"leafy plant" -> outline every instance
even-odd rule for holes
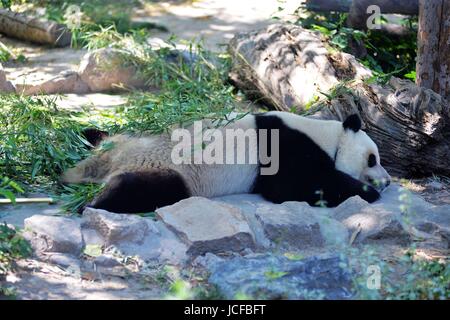
[[[14,266],[14,262],[16,259],[28,257],[32,251],[30,244],[24,239],[18,230],[11,228],[5,223],[0,225],[0,296],[9,296],[13,294],[13,291],[9,288],[4,287],[2,283],[7,273],[12,270]]]
[[[354,47],[363,46],[367,52],[359,58],[362,63],[373,71],[376,77],[382,78],[381,81],[386,81],[390,76],[394,75],[411,79],[412,73],[415,69],[415,62],[417,46],[416,32],[417,28],[417,18],[413,18],[405,19],[402,24],[412,31],[408,34],[403,36],[399,39],[394,39],[381,31],[377,30],[369,30],[366,32],[346,27],[347,13],[327,13],[307,12],[304,16],[299,17],[296,23],[307,29],[318,31],[325,36],[332,47],[345,52],[353,53]]]
[[[23,193],[24,191],[17,183],[13,181],[6,177],[2,178],[0,178],[0,196],[2,196],[8,199],[13,203],[15,203],[15,193]]]
[[[12,95],[3,95],[0,107],[0,168],[4,175],[28,184],[46,181],[51,182],[57,181],[61,172],[87,155],[87,142],[81,135],[82,126],[74,119],[74,115],[56,108],[55,100],[44,96],[28,97]]]
[[[425,299],[446,300],[450,299],[450,266],[448,261],[417,259],[414,258],[414,251],[409,251],[404,256],[401,262],[404,270],[406,270],[403,281],[390,283],[387,289],[387,299],[404,300],[421,300]]]
[[[58,198],[63,202],[62,208],[66,211],[72,213],[80,213],[86,204],[90,203],[95,197],[103,189],[104,185],[94,184],[84,184],[80,185],[68,185],[62,186],[62,191]]]

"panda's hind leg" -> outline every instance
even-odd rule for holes
[[[152,212],[157,208],[172,204],[178,201],[189,197],[189,192],[183,179],[176,171],[168,169],[156,169],[151,171],[135,172],[127,172],[119,174],[109,179],[103,190],[93,202],[89,206],[94,208],[103,209],[111,212],[122,213],[137,213]]]

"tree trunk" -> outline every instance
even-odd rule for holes
[[[0,32],[8,36],[41,44],[48,44],[61,47],[69,45],[71,41],[71,33],[65,26],[55,22],[51,22],[17,13],[4,9],[0,9]]]
[[[379,84],[368,80],[372,75],[371,71],[363,66],[351,55],[343,53],[331,53],[319,34],[291,25],[276,24],[255,32],[237,34],[230,42],[229,49],[232,59],[231,80],[248,95],[277,109],[285,111],[295,110],[299,113],[318,118],[343,120],[352,113],[358,113],[363,121],[365,130],[378,145],[383,163],[394,176],[410,177],[434,174],[450,175],[450,109],[443,102],[440,96],[431,90],[419,87],[410,81],[392,78],[389,84]]]
[[[417,80],[417,85],[422,87],[431,89],[438,93],[446,100],[450,101],[450,9],[450,0],[420,0],[419,26],[418,39]]]
[[[314,11],[319,11],[328,12],[332,11],[337,12],[349,12],[352,4],[367,3],[370,5],[377,5],[381,8],[381,13],[386,14],[391,14],[418,15],[418,0],[398,0],[394,1],[390,0],[369,0],[371,1],[363,0],[343,0],[308,0],[304,3],[307,10]]]

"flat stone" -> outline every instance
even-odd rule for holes
[[[41,94],[70,93],[75,93],[80,94],[89,92],[89,88],[87,84],[83,82],[81,78],[76,71],[65,71],[58,75],[53,78],[44,81],[40,83],[30,84],[16,84],[16,92],[27,95]]]
[[[77,255],[80,253],[83,246],[83,242],[79,220],[56,216],[35,215],[24,220],[24,224],[25,228],[31,230],[33,234],[31,241],[32,246],[39,252],[52,252],[67,253]]]
[[[242,212],[237,208],[221,202],[215,201],[200,197],[192,197],[181,201],[173,205],[160,208],[156,211],[160,219],[183,240],[185,244],[189,247],[188,254],[193,255],[199,255],[209,252],[215,253],[231,251],[239,252],[247,248],[251,248],[255,247],[254,238],[253,234]]]
[[[154,221],[148,218],[141,218],[148,224],[148,231],[142,243],[139,244],[127,242],[121,242],[117,244],[117,248],[125,255],[130,256],[137,256],[146,261],[150,261],[158,263],[169,263],[175,265],[183,265],[188,259],[187,251],[189,247],[183,242],[161,221]]]
[[[352,281],[349,271],[341,268],[341,261],[339,257],[332,256],[328,257],[313,257],[295,261],[282,256],[268,255],[249,257],[235,257],[229,260],[209,259],[207,267],[211,274],[208,281],[216,286],[226,299],[235,299],[240,295],[253,299],[349,299],[353,296],[351,291]]]
[[[122,242],[130,242],[139,244],[143,242],[148,230],[148,226],[145,220],[138,216],[112,213],[104,210],[91,208],[87,207],[83,213],[83,227],[86,228],[95,230],[104,238],[106,245],[114,244]]]
[[[105,241],[101,235],[97,230],[83,227],[81,230],[83,238],[85,245],[99,245],[101,246],[106,244]]]
[[[40,258],[45,261],[47,261],[53,264],[55,264],[64,268],[80,268],[80,261],[74,256],[69,254],[57,253],[45,253],[45,255],[41,255]]]
[[[95,257],[94,262],[96,265],[103,267],[108,267],[112,268],[113,267],[120,266],[121,264],[119,260],[115,257],[111,255],[107,254],[102,254],[101,256]]]
[[[282,204],[275,204],[265,200],[258,195],[232,195],[223,197],[216,198],[217,200],[222,201],[239,208],[244,214],[254,234],[258,246],[265,248],[273,248],[290,250],[312,248],[320,248],[326,246],[338,246],[345,245],[348,241],[348,232],[344,225],[332,218],[332,209],[328,209],[313,207],[304,202],[286,202]]]
[[[338,206],[336,208],[332,209],[332,212],[330,216],[338,220],[340,220],[353,214],[359,213],[363,208],[370,206],[370,204],[359,196],[354,196],[349,198],[343,202]]]
[[[371,243],[375,242],[380,243],[388,243],[404,245],[409,244],[412,239],[410,234],[407,231],[405,224],[401,220],[401,215],[395,212],[391,211],[379,206],[371,206],[361,210],[359,213],[351,215],[342,219],[341,221],[352,233],[357,232],[357,235],[354,242],[357,243]]]

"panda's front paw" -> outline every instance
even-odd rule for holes
[[[372,203],[379,199],[380,197],[380,193],[374,188],[368,185],[364,185],[362,189],[362,191],[359,195],[365,200],[370,203]]]

